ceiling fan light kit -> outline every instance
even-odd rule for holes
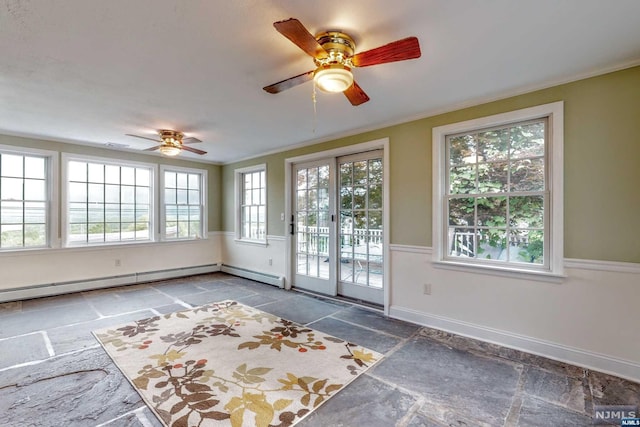
[[[172,157],[177,155],[182,151],[178,147],[170,145],[164,145],[159,148],[160,153],[164,155]]]
[[[184,136],[182,132],[175,131],[171,130],[159,130],[159,134],[163,144],[159,148],[160,153],[164,155],[172,157],[177,155],[180,153],[182,144],[183,136]]]
[[[354,80],[351,70],[348,66],[337,63],[334,64],[322,65],[317,68],[314,73],[314,82],[323,91],[331,93],[338,93],[343,92],[351,86]]]
[[[317,42],[327,54],[326,57],[322,56],[314,58],[317,67],[314,73],[314,82],[321,90],[331,93],[338,93],[343,92],[349,88],[353,83],[354,79],[351,70],[351,66],[350,58],[353,54],[355,49],[355,44],[352,38],[343,33],[334,31],[317,34],[315,38]]]

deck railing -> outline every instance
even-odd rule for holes
[[[474,232],[463,232],[452,230],[450,230],[449,233],[451,245],[450,252],[451,255],[467,257],[474,257],[478,246],[489,245],[488,235],[483,238],[479,238]],[[527,236],[509,235],[509,246],[515,248],[525,246],[529,244],[529,240]]]
[[[298,226],[298,253],[304,253],[323,256],[329,256],[329,227]],[[341,243],[341,247],[358,246],[368,244],[382,246],[383,240],[383,230],[361,229],[345,229],[340,232]],[[350,244],[345,244],[347,237],[351,238]]]

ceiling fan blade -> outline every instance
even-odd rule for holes
[[[348,89],[343,92],[344,94],[354,107],[362,104],[370,100],[369,96],[365,93],[359,85],[354,81],[352,85]]]
[[[207,152],[201,150],[186,146],[182,146],[181,149],[201,155],[207,154]]]
[[[193,137],[187,137],[182,139],[182,143],[185,144],[202,143],[202,141],[197,138]]]
[[[314,70],[312,70],[294,77],[292,77],[274,84],[262,88],[267,92],[272,94],[276,94],[285,90],[293,87],[303,83],[312,79],[313,77]]]
[[[359,67],[363,67],[392,62],[418,58],[422,55],[417,37],[409,37],[404,39],[395,41],[380,47],[356,54],[351,59],[354,66]]]
[[[142,150],[144,151],[153,151],[157,150],[163,146],[161,145],[153,147],[146,149]]]
[[[150,140],[155,142],[159,142],[161,143],[162,141],[158,139],[149,138],[149,137],[142,136],[131,134],[126,134],[124,135],[129,136],[143,139]]]
[[[276,22],[273,24],[277,31],[283,35],[309,55],[315,58],[324,58],[328,57],[328,53],[324,49],[317,41],[313,35],[295,18],[291,18],[287,20]]]

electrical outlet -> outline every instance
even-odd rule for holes
[[[273,265],[273,261],[272,258],[269,258],[268,261],[268,265],[271,266]]]
[[[121,265],[121,261],[120,259],[116,259],[115,261],[115,265],[116,267],[120,267]]]
[[[425,295],[431,295],[431,284],[429,283],[425,283],[424,286],[424,290],[423,290]]]

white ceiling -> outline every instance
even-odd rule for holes
[[[134,151],[154,146],[153,142],[124,136],[129,133],[151,136],[160,128],[177,129],[206,142],[196,147],[209,152],[205,157],[183,152],[183,157],[213,162],[229,162],[294,145],[323,140],[431,114],[640,63],[640,1],[636,0],[362,0],[303,1],[299,0],[134,0],[0,0],[0,133],[90,145],[125,144]],[[358,53],[409,36],[416,36],[421,43],[422,58],[353,70],[357,81],[372,100],[355,108],[343,96],[318,93],[316,117],[312,100],[313,84],[309,82],[276,95],[265,93],[261,87],[313,69],[313,60],[274,29],[272,22],[297,17],[312,34],[337,28],[355,38]]]

